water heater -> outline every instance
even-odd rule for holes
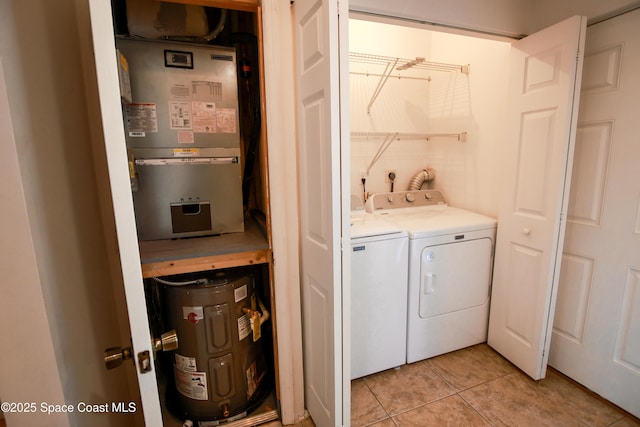
[[[214,272],[182,275],[162,279],[165,327],[176,330],[179,346],[173,356],[171,376],[173,380],[167,393],[167,405],[179,418],[197,421],[231,420],[243,417],[263,400],[267,391],[267,372],[261,337],[261,326],[268,318],[269,314],[258,299],[253,274],[244,269],[231,269]]]

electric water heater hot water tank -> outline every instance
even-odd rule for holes
[[[244,417],[263,400],[268,389],[266,364],[260,334],[261,322],[267,321],[268,313],[258,299],[253,275],[242,269],[233,269],[198,274],[194,273],[164,278],[163,293],[165,326],[176,331],[179,345],[173,356],[173,381],[167,393],[167,405],[179,418],[203,421],[236,419]],[[175,283],[193,283],[177,287]]]

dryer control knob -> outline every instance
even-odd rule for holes
[[[388,203],[393,203],[393,196],[391,195],[387,195],[387,198],[386,196]]]
[[[432,197],[431,193],[425,193],[425,198],[428,200],[430,200]]]
[[[414,202],[415,198],[413,194],[411,193],[407,193],[405,197],[406,201],[409,202]]]

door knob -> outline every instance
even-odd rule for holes
[[[112,347],[105,349],[104,357],[104,362],[107,369],[113,369],[121,365],[123,361],[131,359],[132,355],[132,348],[130,347],[120,348],[122,347]]]
[[[106,369],[113,369],[121,365],[123,361],[132,359],[133,355],[133,350],[131,346],[126,347],[113,347],[105,349],[104,356],[104,361]],[[171,351],[178,348],[178,340],[176,330],[171,330],[161,335],[160,339],[152,337],[151,341],[154,359],[157,352],[162,351]],[[139,366],[142,373],[151,371],[151,364],[149,350],[138,353]]]
[[[160,338],[154,338],[152,341],[153,347],[155,352],[162,351],[170,351],[174,350],[178,348],[178,339],[177,334],[175,330],[172,330],[162,334]]]

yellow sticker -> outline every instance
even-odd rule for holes
[[[119,55],[120,57],[121,67],[127,72],[129,71],[128,66],[128,62],[125,56],[120,53]]]
[[[176,149],[173,149],[173,153],[174,157],[196,157],[200,155],[200,149],[198,148],[186,148],[182,149],[178,148],[174,148]]]

